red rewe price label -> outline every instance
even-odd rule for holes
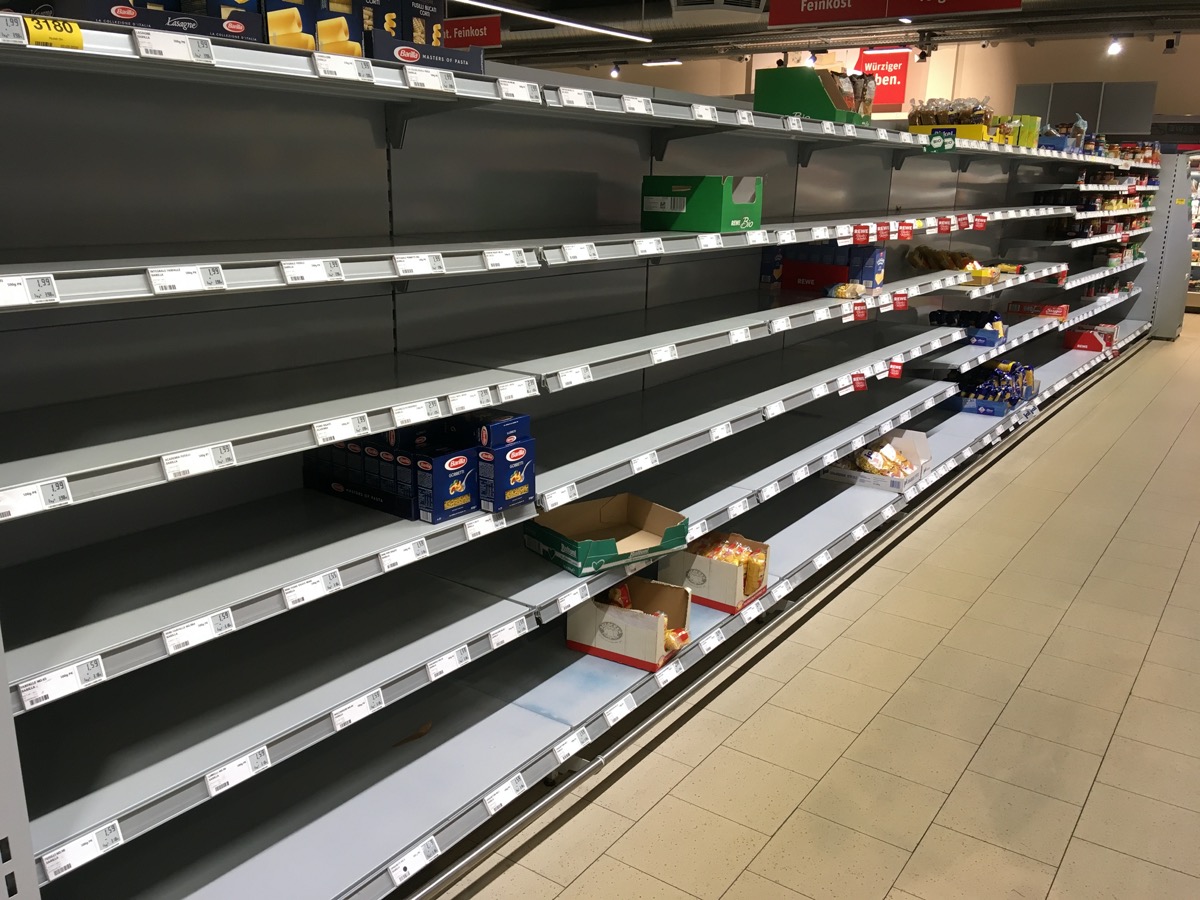
[[[865,302],[861,301],[856,301],[853,305],[853,317],[854,321],[867,321],[867,307]]]
[[[882,241],[888,241],[891,237],[890,222],[881,222],[876,224],[876,230],[877,240]]]
[[[888,377],[892,379],[900,379],[903,374],[903,363],[898,361],[893,361],[889,363],[888,372]]]
[[[899,224],[898,233],[899,240],[906,241],[910,241],[913,239],[914,223],[910,221],[906,221]]]
[[[1129,239],[1129,234],[1120,234],[1120,243],[1124,244],[1128,243]]]
[[[952,227],[952,221],[950,217],[938,217],[937,228],[939,234],[947,234],[951,233]]]
[[[856,245],[864,245],[870,243],[870,226],[866,224],[853,225],[853,243]]]
[[[909,300],[907,291],[900,291],[892,293],[893,308],[897,311],[909,310]]]
[[[863,391],[867,390],[867,382],[865,374],[861,373],[854,373],[852,376],[853,391]]]
[[[986,215],[975,215],[973,222],[973,230],[981,231],[986,230],[988,220]]]
[[[957,217],[957,225],[959,230],[964,231],[971,229],[971,219],[969,215],[965,214],[959,214]]]

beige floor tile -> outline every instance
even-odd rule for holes
[[[1132,696],[1122,714],[1116,730],[1117,735],[1144,743],[1200,758],[1200,712],[1194,712]]]
[[[618,897],[624,900],[694,900],[693,896],[677,887],[606,855],[594,863],[560,895],[563,900],[613,900]],[[659,873],[666,879],[673,879],[673,869],[670,865],[660,867]]]
[[[657,753],[649,753],[631,768],[623,771],[619,779],[610,784],[595,798],[594,802],[630,819],[638,820],[691,771],[691,767]]]
[[[1091,561],[1077,561],[1064,559],[1054,554],[1039,553],[1027,547],[1010,562],[1005,571],[1017,572],[1043,579],[1052,579],[1069,583],[1080,587],[1092,572],[1094,565]]]
[[[1147,662],[1143,667],[1133,688],[1133,695],[1200,713],[1200,674]]]
[[[914,895],[898,889],[894,888],[885,896],[884,900],[923,900]]]
[[[959,572],[931,565],[927,562],[914,568],[900,583],[913,588],[960,600],[975,601],[988,587],[992,579]]]
[[[966,616],[942,639],[945,646],[1025,667],[1033,663],[1045,642],[1045,637]]]
[[[1034,521],[1045,521],[1062,503],[1068,497],[1067,493],[1030,488],[1015,484],[1005,489],[1000,495],[988,503],[985,510],[997,518],[1013,518]]]
[[[883,771],[843,758],[828,773],[803,801],[800,808],[909,851],[913,851],[947,797],[942,792]]]
[[[1094,571],[1094,575],[1142,587],[1167,591],[1171,590],[1175,583],[1178,572],[1178,568],[1166,568],[1105,555],[1096,565]]]
[[[989,592],[1020,599],[1065,610],[1079,591],[1079,586],[1069,583],[1010,570],[1006,570],[998,576],[989,588]]]
[[[1117,713],[1022,687],[1017,690],[998,720],[999,725],[1092,753],[1103,755],[1120,717]]]
[[[1102,760],[1100,756],[997,725],[992,729],[970,764],[969,770],[1079,806],[1084,803]]]
[[[952,543],[953,537],[926,559],[923,564],[951,571],[985,578],[990,581],[1002,572],[1013,558],[1012,556],[996,554],[978,555],[978,545],[975,545],[975,555],[965,548],[966,542]]]
[[[925,523],[913,535],[931,535],[927,541],[913,542],[910,537],[894,547],[875,563],[876,567],[891,569],[906,574],[930,556],[946,535],[938,532],[927,532]]]
[[[821,612],[816,614],[802,624],[788,639],[820,650],[826,647],[846,630],[851,622]]]
[[[779,682],[751,672],[743,672],[719,694],[704,703],[706,709],[739,721],[744,721],[771,698],[782,687]]]
[[[915,678],[905,684],[883,708],[886,715],[977,744],[981,742],[1003,708],[1002,703]]]
[[[909,892],[925,900],[1008,900],[1042,898],[1048,891],[1055,873],[1052,867],[986,842],[933,824],[896,882],[896,887]]]
[[[814,659],[820,653],[818,649],[791,641],[783,641],[768,654],[750,667],[749,671],[782,683],[789,681]]]
[[[1011,518],[998,519],[988,509],[983,509],[974,515],[968,522],[966,527],[976,531],[983,531],[1022,541],[1022,544],[1032,538],[1041,525],[1038,521],[1025,519]]]
[[[1140,643],[1067,626],[1059,626],[1051,636],[1042,650],[1043,654],[1087,664],[1136,677],[1145,656],[1146,646]]]
[[[947,634],[947,629],[873,609],[857,621],[844,633],[844,637],[923,659],[940,641]]]
[[[767,834],[773,834],[801,802],[815,784],[817,780],[724,746],[718,748],[711,754],[671,791],[672,795],[728,819]]]
[[[1076,838],[1071,841],[1049,895],[1049,900],[1096,900],[1100,898],[1131,898],[1153,898],[1157,900],[1181,900],[1200,896],[1200,879],[1147,862],[1089,842]]]
[[[726,893],[722,896],[722,900],[810,900],[802,895],[784,886],[755,874],[747,870],[742,872]]]
[[[1188,755],[1115,735],[1097,777],[1100,782],[1200,813],[1200,759],[1195,754]]]
[[[660,754],[692,767],[697,765],[740,726],[737,720],[707,710],[703,710],[672,732],[665,740],[654,749]]]
[[[1005,782],[967,770],[951,793],[936,819],[938,824],[1054,866],[1058,865],[1067,846],[1080,811],[1078,806]]]
[[[1200,814],[1098,782],[1093,788],[1076,829],[1076,837],[1163,866],[1200,877],[1200,855],[1195,851],[1200,844]]]
[[[1186,550],[1167,547],[1161,545],[1134,541],[1122,538],[1114,538],[1106,549],[1106,555],[1150,565],[1178,570],[1182,564],[1186,555]]]
[[[889,692],[815,670],[810,667],[803,670],[771,699],[774,705],[856,732],[860,732],[891,697]]]
[[[809,668],[890,692],[895,691],[912,673],[921,662],[918,658],[877,646],[849,639],[848,633],[836,640],[810,663]]]
[[[1157,512],[1171,512],[1191,516],[1194,512],[1194,501],[1189,498],[1173,494],[1146,490],[1135,505],[1135,509],[1141,514],[1148,513],[1152,515]]]
[[[860,590],[880,596],[884,594],[898,583],[904,576],[892,569],[872,567],[855,578],[851,586]]]
[[[1089,603],[1115,607],[1143,614],[1159,615],[1168,601],[1169,592],[1131,585],[1124,582],[1103,578],[1093,575],[1082,586],[1077,599]]]
[[[1200,611],[1169,605],[1164,611],[1159,624],[1159,630],[1165,633],[1200,641]]]
[[[1194,539],[1200,520],[1200,513],[1196,513],[1197,505],[1193,502],[1188,510],[1182,511],[1172,511],[1160,508],[1151,510],[1140,508],[1131,511],[1125,522],[1135,524],[1144,524],[1160,531],[1190,532],[1189,542]]]
[[[1194,565],[1197,569],[1197,578],[1188,583],[1181,577],[1177,582],[1168,601],[1169,605],[1196,610],[1200,610],[1200,558],[1193,563],[1189,563],[1184,565]]]
[[[1062,620],[1062,624],[1125,639],[1139,641],[1144,644],[1149,644],[1158,624],[1158,617],[1109,606],[1085,602],[1077,599],[1067,611]]]
[[[595,804],[583,804],[577,811],[556,820],[532,843],[521,843],[504,854],[528,869],[565,887],[581,874],[633,825],[634,821]]]
[[[1178,574],[1177,583],[1181,585],[1188,585],[1194,588],[1200,585],[1200,558],[1189,558],[1180,569]]]
[[[767,837],[754,830],[668,795],[619,839],[609,852],[610,856],[648,874],[658,873],[679,888],[705,900],[717,900],[766,843]],[[609,897],[622,895],[610,893]]]
[[[901,585],[897,585],[879,600],[875,610],[949,629],[964,615],[971,605],[969,601],[962,601]]]
[[[1175,635],[1157,632],[1146,655],[1146,661],[1195,673],[1200,674],[1200,641]]]
[[[971,617],[1045,637],[1052,633],[1063,615],[1063,610],[988,591],[984,593],[974,604],[967,615]]]
[[[562,890],[561,886],[500,855],[495,854],[440,896],[449,900],[537,900],[553,900]]]
[[[726,746],[814,779],[821,778],[854,740],[856,736],[855,732],[769,704],[759,710],[725,741]]]
[[[845,752],[845,757],[946,793],[950,791],[978,749],[976,744],[884,715],[878,715]]]
[[[1001,702],[1007,702],[1025,675],[1026,668],[946,646],[938,646],[914,673],[916,677]]]
[[[1140,542],[1157,544],[1163,546],[1187,550],[1196,530],[1180,526],[1176,523],[1157,523],[1141,518],[1134,520],[1132,518],[1121,525],[1116,534],[1117,538]]]
[[[750,865],[750,871],[782,884],[814,900],[877,900],[887,892],[909,856],[908,852],[803,810],[797,810]]]
[[[874,606],[880,599],[880,595],[853,587],[849,587],[844,589],[825,606],[822,611],[826,614],[851,621],[855,621]]]
[[[1134,681],[1133,677],[1092,666],[1043,654],[1034,664],[1023,681],[1023,687],[1119,713],[1122,709]]]

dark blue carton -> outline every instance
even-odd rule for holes
[[[495,449],[483,448],[478,449],[479,467],[479,485],[482,510],[497,512],[516,506],[533,502],[536,496],[535,471],[535,439],[527,438]]]
[[[448,443],[463,447],[474,446],[497,449],[532,437],[530,416],[499,409],[480,409],[445,420],[445,435]]]
[[[430,523],[437,523],[464,516],[480,509],[478,466],[478,451],[474,448],[462,449],[441,447],[414,452],[411,457],[414,463],[417,506],[420,520]]]

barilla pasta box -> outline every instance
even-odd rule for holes
[[[335,457],[344,461],[355,458],[347,446],[330,445],[303,453],[303,482],[306,488],[320,492],[407,519],[414,520],[418,518],[415,498],[401,496],[384,480],[373,481],[365,472],[345,466],[337,466],[334,462]],[[364,456],[357,459],[370,458]]]
[[[437,523],[464,516],[480,509],[477,449],[436,448],[412,453],[418,513],[421,520],[428,523]]]
[[[625,580],[622,587],[628,588],[629,608],[595,600],[588,600],[572,608],[567,615],[567,646],[577,651],[653,672],[665,665],[676,653],[665,650],[667,629],[688,629],[690,625],[690,592],[686,587],[635,577]]]
[[[480,506],[484,511],[497,512],[516,506],[533,502],[536,496],[535,457],[535,439],[525,438],[496,448],[482,447],[478,448]]]
[[[167,31],[247,42],[263,42],[262,18],[258,13],[245,10],[232,10],[228,16],[219,17],[205,14],[203,3],[198,6],[196,12],[190,12],[192,4],[180,4],[176,2],[135,4],[131,3],[114,3],[109,0],[0,0],[0,11],[5,10],[138,28]]]
[[[526,547],[578,576],[660,557],[685,547],[688,525],[687,516],[629,493],[623,493],[611,497],[572,503],[541,514],[524,525]]]
[[[769,545],[753,541],[738,534],[710,533],[682,551],[669,556],[659,563],[658,576],[661,581],[688,587],[695,603],[732,614],[766,593],[769,558]],[[725,541],[736,541],[751,549],[755,556],[745,562],[730,562],[705,555],[705,548],[719,544]]]
[[[477,446],[495,449],[532,438],[530,416],[497,409],[481,409],[456,416],[443,422],[448,441],[463,446]]]
[[[484,74],[484,54],[482,48],[474,47],[460,49],[418,44],[391,35],[376,25],[368,34],[369,54],[373,59],[395,63],[441,69],[468,74]]]
[[[443,44],[443,23],[445,16],[445,3],[441,0],[364,0],[364,27],[368,32],[378,28],[392,37],[413,44],[440,48]]]
[[[360,57],[364,56],[362,0],[267,0],[262,0],[269,44],[298,50]]]

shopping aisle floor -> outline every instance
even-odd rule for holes
[[[1200,898],[1200,379],[1200,320],[1191,317],[1183,339],[1146,348],[1037,431],[938,512],[769,655],[728,677],[532,826],[453,890],[449,896],[528,900],[797,900],[921,900],[1012,898],[1167,900]]]

